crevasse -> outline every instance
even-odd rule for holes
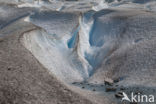
[[[23,44],[48,70],[58,78],[66,82],[81,81],[87,80],[90,76],[92,76],[94,72],[100,65],[106,56],[109,51],[109,44],[108,46],[109,41],[107,42],[103,42],[109,37],[106,37],[107,33],[100,33],[103,32],[103,28],[99,27],[107,24],[101,24],[101,22],[97,20],[98,16],[100,16],[101,12],[97,14],[93,10],[88,12],[80,15],[78,24],[75,28],[71,33],[71,35],[66,35],[58,39],[56,35],[47,33],[44,29],[40,29],[34,30],[30,32],[25,33],[22,39]],[[102,45],[101,43],[102,40]]]

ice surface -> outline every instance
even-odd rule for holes
[[[39,10],[35,12],[25,19],[26,22],[30,22],[40,27],[39,29],[25,34],[23,39],[25,47],[30,50],[37,59],[51,72],[58,78],[66,82],[85,81],[102,83],[105,77],[121,77],[130,75],[129,80],[133,80],[134,75],[139,72],[143,68],[140,63],[147,63],[145,62],[140,62],[140,58],[135,60],[134,56],[126,50],[132,50],[131,48],[141,43],[147,39],[155,33],[154,26],[150,24],[155,16],[151,13],[155,10],[154,1],[143,2],[131,0],[125,0],[117,1],[119,0],[105,1],[99,0],[98,2],[89,0],[85,1],[78,1],[80,2],[72,1],[73,2],[65,1],[55,1],[43,2],[39,4],[31,3],[31,7],[37,7]],[[128,60],[126,57],[131,56],[129,59],[134,60],[129,64],[125,63],[124,66],[120,65],[122,61],[119,59]],[[133,62],[139,63],[136,69],[132,68],[132,70],[137,70],[136,72],[132,72],[126,65],[130,67],[129,65],[133,66],[135,64]],[[146,27],[145,24],[149,24],[149,28]],[[24,3],[19,5],[24,5],[29,2]],[[145,29],[152,29],[151,31]],[[148,32],[151,35],[147,35]],[[136,50],[140,48],[137,47]],[[134,55],[138,53],[134,53]],[[150,62],[153,63],[153,61]]]
[[[91,10],[91,9],[95,11],[100,11],[98,10],[114,7],[131,8],[137,9],[138,8],[146,9],[147,10],[152,10],[150,9],[156,7],[152,4],[155,3],[155,0],[82,0],[74,1],[58,0],[36,0],[38,1],[30,0],[16,0],[11,2],[16,2],[21,3],[17,6],[20,7],[45,7],[52,10],[63,11],[84,11]],[[151,9],[153,10],[155,10],[155,9]]]
[[[59,79],[69,83],[79,81],[88,81],[93,83],[97,82],[99,83],[103,83],[104,78],[111,77],[111,78],[127,76],[129,80],[133,80],[137,72],[138,74],[144,67],[141,63],[146,63],[147,66],[152,72],[152,66],[148,65],[145,61],[141,62],[143,57],[137,58],[135,56],[137,53],[137,49],[144,51],[144,49],[136,46],[152,36],[154,37],[155,32],[154,27],[150,22],[155,20],[154,18],[148,17],[153,14],[146,12],[142,11],[138,11],[124,10],[126,11],[119,10],[109,9],[105,9],[97,12],[92,10],[87,12],[78,14],[73,13],[69,13],[49,12],[45,11],[31,15],[29,21],[43,28],[25,34],[23,39],[25,47],[30,50],[37,59],[51,72]],[[148,74],[141,76],[144,74],[139,74],[138,80],[148,77]],[[123,60],[129,60],[127,61],[133,60],[130,64]],[[132,67],[135,63],[139,63],[136,67]],[[127,52],[128,50],[134,52],[134,54]],[[127,84],[132,82],[127,82],[124,80]],[[128,59],[127,58],[128,56],[132,56]],[[154,62],[152,59],[150,63]],[[138,47],[133,49],[134,46]],[[148,27],[144,24],[148,24]],[[133,83],[139,83],[134,81]],[[126,62],[122,65],[120,64]],[[150,35],[147,34],[150,32]],[[145,82],[148,80],[144,80]]]
[[[69,89],[85,95],[94,102],[93,98],[98,99],[96,103],[100,103],[99,99],[106,103],[105,99],[111,94],[113,97],[115,92],[107,93],[104,81],[106,78],[112,81],[115,79],[114,87],[118,89],[125,88],[129,92],[134,88],[142,90],[142,86],[147,87],[156,87],[156,36],[156,16],[155,12],[156,8],[156,2],[151,0],[147,2],[134,0],[86,0],[72,1],[54,0],[50,0],[35,2],[31,0],[23,0],[9,2],[5,3],[0,3],[0,26],[1,32],[0,36],[2,36],[19,31],[15,34],[5,38],[1,45],[11,39],[15,37],[18,38],[20,31],[24,31],[25,29],[32,28],[34,29],[29,31],[26,30],[24,34],[20,34],[18,41],[15,40],[15,44],[20,41],[25,48],[21,48],[27,53],[31,53],[41,65],[49,72],[53,76],[65,83]],[[154,89],[143,89],[143,90],[151,93]],[[8,41],[8,45],[12,44],[12,42]],[[67,89],[61,89],[66,93]],[[60,89],[60,85],[55,89]],[[100,96],[95,96],[98,92]],[[27,59],[26,63],[30,63]],[[141,87],[133,87],[137,85]],[[33,67],[29,69],[35,69]],[[48,76],[44,77],[48,79]],[[118,78],[120,82],[117,82]],[[88,95],[88,93],[94,95]]]

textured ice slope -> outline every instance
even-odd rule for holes
[[[15,7],[12,7],[8,5],[0,4],[0,15],[1,13],[0,18],[0,29],[1,29],[8,26],[10,24],[17,21],[18,20],[25,17],[30,15],[33,10],[30,8],[23,8],[19,9]]]
[[[0,3],[16,4],[18,8],[28,7],[41,8],[45,8],[50,10],[63,11],[81,11],[93,10],[98,11],[105,8],[120,7],[124,8],[143,9],[152,11],[156,11],[155,6],[155,0],[81,0],[75,1],[77,0],[72,1],[64,0],[0,0]]]

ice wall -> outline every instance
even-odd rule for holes
[[[93,11],[89,11],[83,14],[80,14],[78,20],[77,19],[78,24],[73,29],[70,33],[70,29],[65,29],[65,30],[67,34],[60,29],[52,30],[48,29],[49,26],[53,25],[51,23],[59,23],[57,25],[63,26],[63,24],[60,24],[62,20],[67,20],[64,18],[69,18],[68,14],[64,14],[64,17],[61,17],[57,18],[58,14],[57,13],[50,16],[46,14],[47,15],[47,19],[53,20],[55,22],[51,22],[47,27],[44,23],[42,26],[42,21],[46,16],[43,17],[44,13],[40,13],[41,17],[40,15],[38,19],[38,14],[34,14],[36,15],[30,17],[30,21],[32,20],[33,23],[38,24],[40,23],[41,26],[47,30],[40,29],[27,33],[26,32],[23,39],[24,43],[24,46],[31,51],[36,58],[48,69],[54,74],[58,77],[68,82],[77,81],[87,80],[101,64],[113,46],[114,44],[113,39],[115,39],[118,32],[123,28],[121,22],[123,21],[117,18],[110,22],[108,17],[107,23],[103,22],[103,15],[113,12],[112,10],[104,10],[97,12]],[[56,32],[53,35],[52,32]],[[57,20],[59,18],[58,22],[56,22]],[[56,19],[51,19],[51,18],[55,18]],[[71,27],[67,27],[65,28],[69,28]],[[46,21],[43,22],[46,23]]]
[[[135,11],[131,10],[125,10],[105,9],[97,12],[92,10],[84,13],[80,13],[75,15],[74,13],[48,12],[42,13],[36,13],[30,17],[29,22],[39,26],[43,29],[36,30],[29,33],[25,33],[23,38],[24,46],[51,72],[58,78],[66,82],[85,81],[102,83],[106,77],[113,78],[125,78],[125,76],[129,78],[128,80],[124,80],[127,85],[132,82],[136,84],[147,82],[146,78],[149,78],[150,73],[154,74],[155,56],[154,58],[155,50],[154,46],[155,28],[155,13],[139,10]],[[141,70],[145,69],[151,70],[147,72]],[[142,81],[140,80],[145,79]],[[134,80],[137,79],[137,81]]]

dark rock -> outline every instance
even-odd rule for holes
[[[118,87],[120,85],[115,85],[115,87]]]
[[[104,81],[105,85],[107,85],[112,86],[114,82],[113,81],[112,79],[105,79]]]
[[[96,89],[93,89],[93,91],[96,91]]]
[[[84,87],[83,85],[82,89],[86,88]]]
[[[121,88],[120,86],[120,90],[126,90],[126,88],[122,86]]]
[[[106,90],[106,92],[115,92],[116,90],[116,88],[114,87],[107,87]]]
[[[121,79],[118,78],[114,79],[114,83],[118,83],[120,80]]]
[[[120,98],[124,97],[123,94],[124,93],[120,91],[116,93],[115,96],[116,98]]]
[[[3,42],[4,40],[0,38],[0,42]]]
[[[10,66],[9,68],[8,66],[7,70],[11,70]]]
[[[76,84],[76,82],[71,83],[74,84]]]
[[[102,88],[104,85],[101,85]]]

